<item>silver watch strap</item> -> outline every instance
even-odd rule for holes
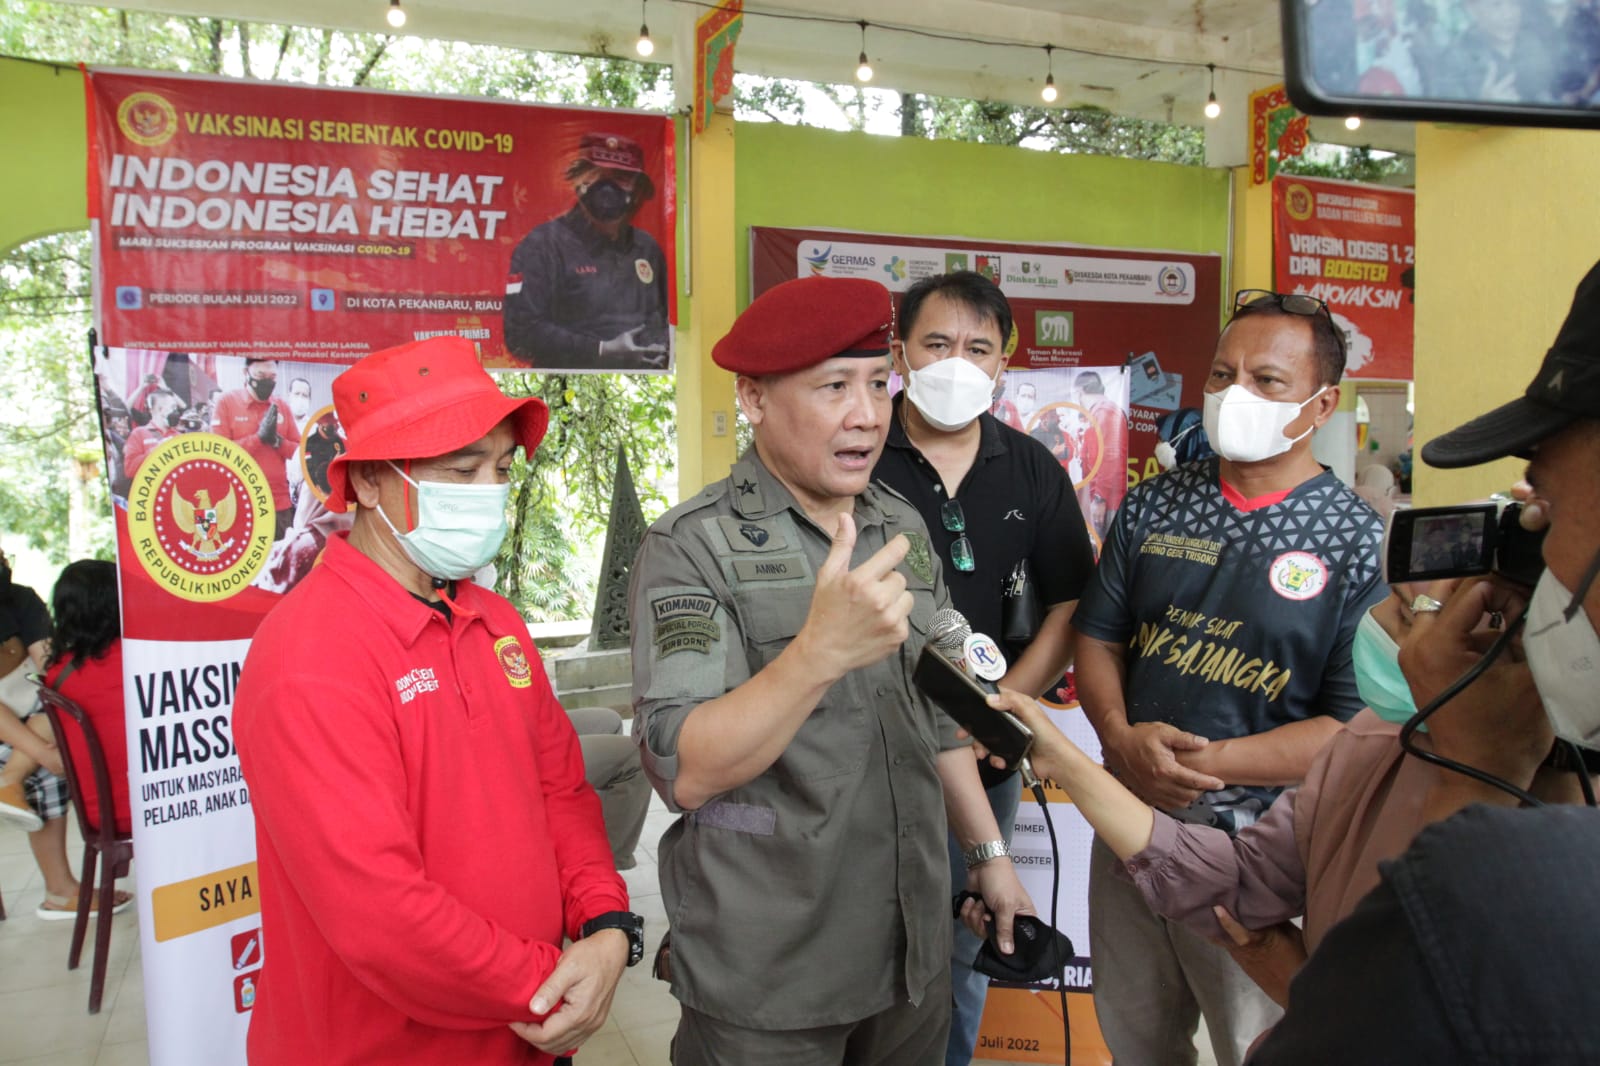
[[[963,857],[966,868],[970,869],[993,859],[1009,855],[1009,846],[1002,838],[978,844],[974,847],[963,852]]]

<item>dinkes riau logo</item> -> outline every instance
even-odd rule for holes
[[[117,123],[124,136],[142,147],[155,147],[164,144],[174,136],[178,129],[179,122],[176,110],[166,98],[153,92],[142,91],[131,94],[122,101],[117,111]]]
[[[265,474],[255,460],[233,441],[208,433],[185,433],[161,443],[141,464],[129,493],[127,515],[134,554],[150,578],[173,595],[195,602],[216,602],[246,589],[267,562],[275,532],[274,501]]]

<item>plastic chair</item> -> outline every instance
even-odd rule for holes
[[[95,947],[88,1008],[90,1015],[100,1012],[115,902],[115,881],[128,874],[133,855],[132,836],[118,833],[109,769],[98,733],[85,711],[74,701],[47,686],[40,685],[40,697],[57,739],[85,847],[78,903],[69,956],[69,970],[78,968],[87,928],[97,863],[101,858]],[[86,769],[75,765],[70,745],[65,740],[68,728],[80,728],[85,739],[98,796],[98,826],[93,826],[80,798],[84,795],[79,783]]]

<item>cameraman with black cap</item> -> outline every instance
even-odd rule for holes
[[[1382,883],[1324,941],[1291,986],[1289,1011],[1250,1060],[1251,1066],[1369,1063],[1550,1064],[1600,1062],[1600,1014],[1584,975],[1600,952],[1600,924],[1594,920],[1595,892],[1600,883],[1600,815],[1586,807],[1563,804],[1525,809],[1503,788],[1464,776],[1445,775],[1428,800],[1427,814],[1444,820],[1424,830],[1404,856],[1384,866]],[[1434,750],[1517,787],[1540,791],[1537,780],[1556,769],[1595,765],[1578,746],[1600,747],[1600,582],[1600,267],[1598,263],[1580,283],[1569,315],[1525,395],[1428,443],[1422,457],[1435,467],[1465,467],[1512,455],[1528,458],[1529,518],[1549,523],[1542,553],[1547,567],[1527,604],[1520,661],[1514,645],[1429,721]],[[1419,596],[1417,620],[1400,658],[1419,707],[1426,707],[1483,657],[1484,620],[1521,614],[1520,599],[1495,582],[1461,584],[1442,604]]]

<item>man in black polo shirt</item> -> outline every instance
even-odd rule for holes
[[[656,190],[644,169],[644,151],[632,138],[592,132],[582,137],[579,153],[564,172],[577,200],[568,212],[537,227],[524,238],[512,254],[504,304],[505,345],[509,354],[534,367],[609,370],[663,368],[668,358],[667,271],[664,256],[654,237],[632,226],[631,219]]]
[[[1095,561],[1074,491],[1061,466],[1044,446],[988,414],[1013,320],[1006,298],[990,280],[966,270],[924,279],[907,291],[899,306],[901,338],[894,343],[895,367],[908,387],[894,402],[894,418],[874,475],[912,502],[927,524],[933,548],[940,553],[953,604],[977,630],[1002,643],[1011,665],[1001,684],[1036,696],[1061,676],[1070,659],[1070,618]],[[971,1061],[989,980],[970,967],[980,943],[957,921],[951,962],[955,1005],[946,1057],[947,1066]],[[1004,641],[1001,592],[1015,565],[1026,560],[1044,612],[1034,638],[1024,644]],[[979,766],[999,826],[1009,844],[1022,786],[1014,772]],[[964,884],[966,876],[959,847],[951,838],[952,884]]]

